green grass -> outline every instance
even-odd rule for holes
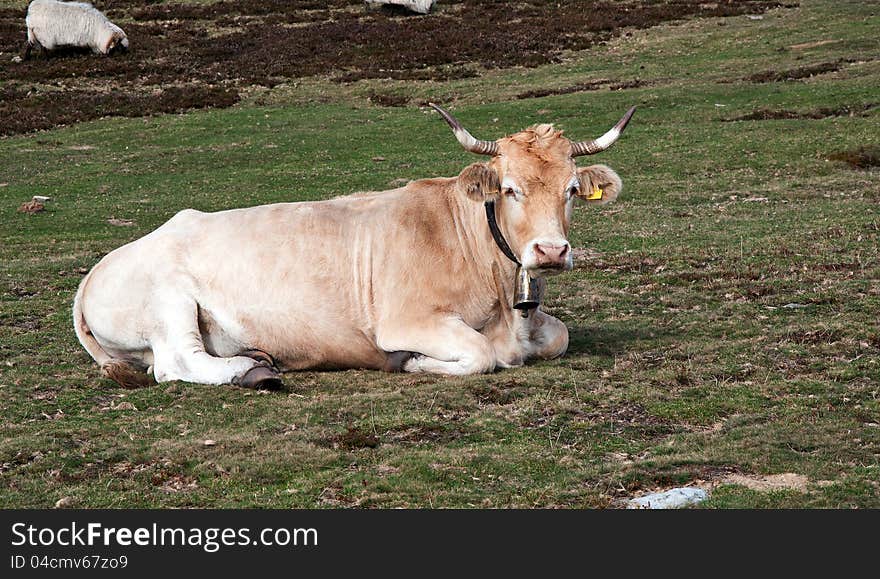
[[[875,4],[807,1],[800,8],[772,11],[756,22],[745,17],[691,21],[638,32],[546,68],[489,72],[481,78],[443,83],[364,82],[341,86],[316,78],[258,93],[234,109],[141,119],[108,119],[0,142],[0,507],[49,507],[66,495],[79,507],[606,507],[643,492],[698,482],[716,486],[706,508],[880,508],[880,257],[880,185],[877,170],[855,170],[826,158],[834,152],[880,143],[877,111],[826,119],[722,122],[763,107],[800,111],[880,103],[880,18]],[[454,378],[355,371],[287,374],[288,391],[272,394],[176,382],[128,392],[103,379],[72,333],[71,301],[82,274],[109,251],[152,230],[184,206],[211,210],[288,200],[321,199],[358,190],[384,189],[395,179],[455,174],[473,159],[461,150],[438,115],[416,108],[370,107],[365,96],[376,90],[455,103],[455,112],[477,136],[489,139],[536,122],[554,122],[576,138],[596,137],[633,103],[641,106],[622,141],[595,160],[615,167],[626,184],[618,203],[601,210],[577,208],[571,242],[591,255],[572,273],[552,280],[545,308],[569,325],[572,345],[564,358],[485,376]],[[763,492],[723,482],[732,471],[752,476],[794,472],[810,479],[806,488]],[[599,78],[646,81],[642,88],[517,99],[526,90],[564,87]],[[754,84],[741,78],[767,69],[781,71],[849,58],[839,71],[800,81]],[[15,210],[33,195],[52,196],[47,211],[30,217]],[[344,443],[348,430],[380,441],[376,448],[352,448]],[[130,228],[110,225],[109,217],[134,220]],[[811,49],[791,46],[832,39]]]

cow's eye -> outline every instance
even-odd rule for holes
[[[579,191],[579,186],[576,184],[574,184],[570,186],[566,192],[566,197],[569,198],[573,197],[577,195]]]
[[[516,198],[516,191],[512,188],[508,187],[503,189],[503,191],[504,195]]]

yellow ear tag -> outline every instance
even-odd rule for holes
[[[597,200],[602,199],[604,191],[600,187],[596,186],[592,193],[585,198],[588,200]]]

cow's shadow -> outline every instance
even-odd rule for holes
[[[655,342],[664,338],[670,333],[664,329],[652,328],[635,328],[617,323],[602,322],[595,325],[583,326],[568,325],[569,343],[567,354],[580,354],[610,357],[636,349],[644,349],[644,343],[639,347],[633,347],[638,343]]]

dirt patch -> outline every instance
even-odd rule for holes
[[[611,91],[642,87],[651,84],[646,81],[636,79],[628,81],[616,82],[612,82],[606,79],[600,79],[576,84],[571,86],[555,89],[546,89],[529,91],[516,95],[516,99],[522,99],[537,98],[555,95],[571,94],[581,92],[596,91],[604,88]]]
[[[840,161],[844,162],[854,169],[867,169],[873,167],[880,166],[880,146],[875,146],[863,146],[853,150],[834,153],[828,156],[829,160]]]
[[[521,424],[524,428],[537,429],[544,429],[548,427],[560,427],[567,423],[576,423],[617,430],[625,428],[643,435],[659,436],[679,431],[678,427],[659,417],[651,414],[640,404],[627,401],[619,401],[586,411],[581,409],[546,407],[536,411],[525,417]]]
[[[669,467],[667,471],[650,474],[634,470],[624,475],[619,486],[608,490],[611,494],[624,499],[628,499],[636,492],[661,492],[674,488],[684,486],[694,486],[708,490],[717,486],[717,482],[736,473],[735,467],[725,465],[695,464],[693,465],[677,465]]]
[[[516,99],[521,99],[538,98],[547,96],[569,94],[580,92],[594,91],[598,90],[604,85],[609,82],[606,78],[598,80],[579,83],[571,86],[555,89],[542,89],[529,91],[516,95]]]
[[[760,72],[746,77],[744,80],[756,83],[762,83],[779,82],[800,80],[822,74],[839,71],[846,63],[853,62],[847,59],[842,59],[832,62],[826,62],[804,66],[782,71],[774,71],[772,70]]]
[[[818,47],[837,42],[839,41],[831,38],[826,40],[816,41],[804,43],[795,44],[788,47],[792,50],[804,50]]]
[[[42,459],[45,455],[40,451],[36,451],[32,453],[23,451],[18,451],[15,455],[4,459],[0,459],[0,474],[3,474],[15,468],[22,467]]]
[[[42,320],[36,315],[29,314],[16,316],[8,320],[4,320],[0,319],[0,326],[16,328],[27,332],[40,330],[43,326]]]
[[[341,507],[343,508],[359,506],[362,501],[362,497],[353,497],[347,494],[341,484],[335,483],[322,489],[321,493],[317,497],[319,503],[329,507]]]
[[[667,268],[667,264],[659,259],[642,253],[625,253],[613,254],[609,253],[584,263],[584,268],[602,271],[608,273],[628,273],[659,274]]]
[[[153,484],[159,487],[160,490],[167,493],[178,493],[195,491],[198,487],[198,483],[194,477],[181,474],[173,474],[168,476],[160,475],[154,476],[152,480]]]
[[[743,486],[752,490],[763,492],[786,490],[792,490],[803,492],[807,490],[807,487],[810,482],[806,476],[793,473],[786,473],[762,476],[734,473],[728,475],[720,480],[720,484],[731,484]]]
[[[387,93],[374,92],[370,93],[368,98],[371,102],[380,106],[389,107],[403,107],[410,101],[409,97],[402,95]]]
[[[861,262],[854,260],[847,262],[835,262],[815,264],[811,266],[811,269],[815,271],[832,272],[841,272],[852,273],[864,271],[866,269],[873,266],[875,260],[868,260]]]
[[[686,486],[701,488],[711,494],[720,485],[739,485],[755,491],[766,492],[790,490],[806,493],[811,482],[806,476],[793,473],[786,473],[770,475],[751,475],[738,472],[734,466],[701,465],[676,466],[668,472],[656,474],[650,477],[636,471],[625,476],[618,487],[609,489],[608,494],[615,497],[613,504],[623,508],[631,494],[638,491],[661,492],[677,487]],[[832,481],[817,481],[816,486],[829,486]],[[630,463],[624,454],[623,464]]]
[[[502,384],[480,384],[472,386],[470,390],[473,396],[482,404],[507,405],[525,396],[529,393],[529,388],[514,381],[510,381]]]
[[[596,423],[606,423],[615,428],[628,428],[643,435],[658,436],[670,434],[681,430],[678,426],[671,424],[664,419],[651,414],[640,404],[624,401],[608,408],[587,413],[581,416],[578,420]]]
[[[33,297],[39,295],[40,291],[20,286],[16,282],[12,282],[7,291],[11,295],[17,298],[28,298]]]
[[[157,113],[171,113],[200,108],[227,107],[239,101],[238,92],[233,89],[207,86],[172,86],[166,88],[134,89],[130,92],[101,92],[90,90],[57,91],[45,92],[8,89],[0,91],[0,135],[12,135],[34,130],[47,129],[110,116],[139,117]]]
[[[17,63],[4,56],[0,63],[0,81],[6,86],[0,98],[0,134],[11,135],[108,116],[137,116],[202,108],[227,107],[238,101],[238,92],[252,86],[271,87],[294,78],[320,75],[345,83],[370,78],[442,80],[480,75],[483,70],[516,66],[532,67],[559,61],[566,52],[582,50],[617,35],[624,27],[645,28],[676,19],[703,16],[732,16],[786,6],[778,2],[739,0],[715,3],[682,0],[671,2],[580,0],[559,4],[533,0],[506,3],[490,0],[446,1],[429,15],[413,18],[363,11],[362,3],[351,0],[225,0],[208,4],[158,4],[149,0],[127,2],[108,0],[102,5],[109,17],[122,23],[132,45],[128,54],[106,57],[68,52]],[[23,10],[0,10],[0,53],[19,53],[25,39]],[[376,102],[385,106],[401,106],[400,98],[376,94]],[[499,26],[499,21],[516,25]]]
[[[375,448],[382,444],[410,444],[415,445],[441,443],[446,443],[457,439],[467,434],[466,428],[453,422],[446,423],[399,426],[386,431],[380,436],[364,429],[357,427],[348,427],[346,432],[314,441],[318,446],[349,451],[367,448]]]
[[[349,451],[358,449],[369,448],[376,448],[380,443],[379,437],[372,433],[356,427],[348,427],[346,432],[332,436],[328,438],[317,441],[317,445],[335,449],[341,449]]]
[[[789,332],[786,336],[786,340],[795,343],[802,345],[807,345],[830,344],[837,342],[844,338],[843,332],[837,329],[823,328],[813,330],[794,330]]]
[[[869,103],[860,105],[835,107],[822,107],[808,111],[774,110],[776,109],[760,108],[741,116],[721,119],[722,122],[776,120],[816,120],[834,117],[863,115],[877,106],[878,103]]]
[[[206,20],[213,21],[224,19],[235,21],[248,20],[258,16],[270,16],[274,19],[280,16],[280,21],[290,23],[327,19],[330,9],[343,9],[352,5],[352,1],[344,0],[305,1],[299,0],[261,0],[257,1],[241,0],[224,0],[208,4],[191,4],[181,3],[157,4],[153,1],[147,0],[139,3],[145,5],[131,11],[131,17],[138,21],[161,20]],[[122,10],[111,10],[108,14],[125,14]]]

